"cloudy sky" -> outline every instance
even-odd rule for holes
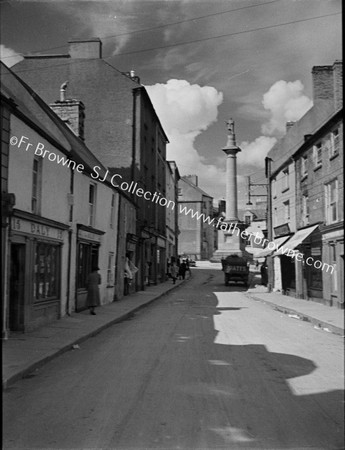
[[[328,65],[341,58],[341,0],[335,0],[137,0],[69,1],[63,0],[1,0],[1,59],[10,66],[26,53],[66,53],[68,38],[100,37],[103,42],[103,57],[121,71],[134,70],[146,87],[171,143],[168,148],[168,159],[176,160],[182,175],[197,173],[200,186],[217,199],[225,196],[225,158],[222,150],[227,140],[226,119],[234,118],[237,143],[242,150],[238,157],[240,207],[245,203],[244,176],[253,174],[253,181],[264,181],[263,173],[264,159],[268,151],[284,133],[286,121],[299,119],[312,105],[311,69],[315,65]]]

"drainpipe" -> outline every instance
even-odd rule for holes
[[[269,242],[272,242],[273,238],[272,225],[272,210],[271,175],[271,167],[272,159],[266,156],[265,161],[265,167],[267,182],[267,227],[268,235],[267,237]],[[273,259],[270,255],[267,257],[268,275],[268,292],[272,292],[274,281],[274,272]]]
[[[73,232],[71,228],[68,231],[68,253],[67,276],[67,282],[66,305],[66,313],[69,317],[70,315],[70,291],[71,269],[72,247],[72,236]],[[73,196],[74,190],[74,172],[71,167],[70,188],[70,195]],[[69,220],[72,226],[73,220],[73,203],[75,203],[71,201],[72,204],[69,205],[71,209],[69,212],[70,215]]]

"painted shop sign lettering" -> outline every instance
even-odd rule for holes
[[[37,236],[46,237],[62,241],[64,236],[63,231],[57,228],[33,222],[28,221],[21,219],[13,217],[11,225],[13,231],[18,231],[20,232]]]
[[[78,230],[78,238],[95,241],[100,242],[101,242],[101,235],[83,230]]]

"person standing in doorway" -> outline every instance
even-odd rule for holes
[[[96,307],[100,305],[99,283],[100,285],[101,283],[101,277],[99,273],[98,272],[99,268],[100,267],[96,266],[92,268],[92,272],[89,274],[87,284],[87,291],[88,289],[87,298],[87,305],[90,311],[91,316],[92,315],[96,315],[95,308]]]

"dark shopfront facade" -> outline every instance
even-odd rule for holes
[[[21,211],[15,210],[11,220],[9,238],[9,275],[7,310],[7,328],[11,331],[30,331],[61,317],[62,271],[62,264],[63,250],[65,245],[68,226],[64,224]]]
[[[77,287],[76,292],[76,311],[79,312],[87,309],[86,299],[87,301],[87,279],[93,267],[98,266],[99,262],[99,254],[102,237],[105,233],[103,231],[95,229],[94,228],[82,225],[77,225],[77,251],[76,274],[76,283]]]

